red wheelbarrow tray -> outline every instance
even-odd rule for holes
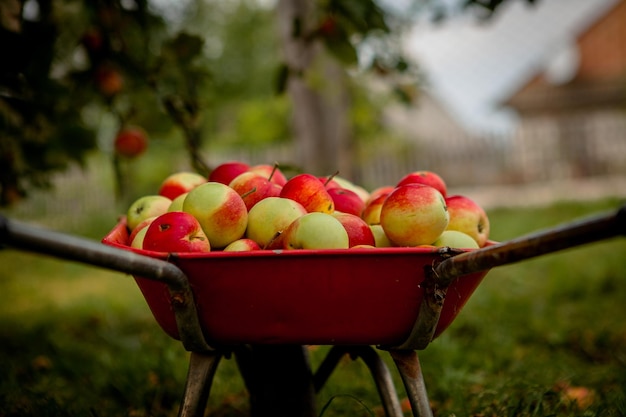
[[[103,243],[175,264],[186,274],[193,292],[202,330],[208,342],[224,345],[251,344],[350,345],[399,345],[407,339],[416,320],[424,292],[422,286],[426,268],[443,259],[440,249],[434,247],[281,251],[265,250],[242,252],[181,253],[174,255],[131,248],[128,243],[129,234],[125,220],[121,220],[103,239]],[[135,276],[135,280],[158,324],[171,338],[180,339],[166,283]],[[482,271],[455,279],[449,287],[434,336],[441,334],[455,319],[488,271]]]

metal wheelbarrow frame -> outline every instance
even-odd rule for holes
[[[419,312],[406,339],[397,343],[369,345],[338,345],[333,347],[316,372],[305,382],[301,397],[294,400],[301,410],[273,409],[271,415],[295,415],[312,416],[312,397],[324,384],[342,357],[347,354],[363,360],[372,374],[386,415],[396,417],[403,415],[395,388],[389,370],[376,351],[388,351],[402,380],[414,416],[432,416],[417,351],[426,348],[436,335],[449,287],[466,277],[479,273],[486,274],[491,268],[574,247],[619,236],[626,235],[626,205],[613,212],[597,215],[473,251],[455,251],[444,248],[439,250],[437,260],[424,267]],[[204,415],[214,375],[221,358],[235,353],[243,377],[254,399],[257,386],[249,374],[259,367],[259,359],[246,344],[222,346],[207,339],[203,330],[193,290],[188,276],[172,262],[86,239],[36,227],[0,216],[0,243],[20,249],[121,272],[166,285],[175,322],[177,337],[190,353],[187,378],[178,415],[184,417]],[[304,353],[302,346],[289,345],[287,354],[299,361]],[[269,401],[261,400],[259,406],[251,407],[252,414],[267,415]],[[306,357],[302,362],[306,366]]]

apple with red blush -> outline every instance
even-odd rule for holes
[[[462,232],[472,237],[480,247],[484,247],[488,241],[490,232],[490,224],[489,219],[484,209],[477,202],[466,196],[457,195],[446,197],[446,203],[450,218],[447,230],[454,230]]]
[[[184,194],[190,191],[197,186],[206,183],[208,180],[204,176],[194,172],[181,171],[170,175],[163,180],[157,193],[173,200],[182,194]]]
[[[441,193],[431,186],[414,183],[410,183],[397,188],[387,196],[381,208],[380,217],[380,224],[390,241],[397,246],[403,246],[408,247],[432,244],[448,226],[449,218],[445,200]]]
[[[183,211],[193,215],[200,223],[213,249],[222,249],[232,242],[243,237],[247,226],[248,212],[245,203],[239,194],[229,186],[216,182],[208,182],[190,190],[183,202]]]
[[[256,204],[260,201],[268,197],[276,197],[280,195],[282,188],[281,186],[271,181],[266,177],[251,171],[247,171],[237,176],[230,182],[229,186],[241,196],[245,204],[248,211]]]
[[[265,177],[272,182],[282,186],[287,182],[287,178],[278,166],[278,164],[271,165],[267,164],[258,164],[260,165],[255,165],[249,168],[248,171],[253,172]]]

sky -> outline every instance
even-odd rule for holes
[[[522,0],[508,0],[488,23],[481,23],[470,14],[462,14],[438,25],[425,21],[418,23],[408,36],[408,53],[413,56],[426,74],[426,87],[461,125],[471,131],[504,131],[514,127],[517,120],[514,113],[500,108],[496,104],[518,89],[533,75],[543,69],[549,68],[555,82],[565,82],[576,68],[577,56],[573,44],[579,31],[588,25],[614,5],[619,0],[537,0],[533,6]]]

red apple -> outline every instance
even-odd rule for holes
[[[396,187],[407,184],[414,183],[428,185],[436,189],[441,193],[444,198],[447,196],[447,187],[445,182],[442,177],[435,173],[431,171],[423,170],[419,170],[410,173],[401,178]]]
[[[213,249],[222,249],[232,242],[243,237],[247,226],[248,212],[244,202],[237,192],[228,186],[217,182],[207,182],[196,187],[188,193],[183,203],[183,211],[188,212],[198,219]]]
[[[435,188],[425,185],[413,183],[398,187],[387,196],[381,208],[380,217],[380,224],[391,242],[398,246],[407,246],[430,245],[441,235],[448,225],[449,217],[444,197]]]
[[[227,185],[237,176],[242,173],[247,171],[249,169],[249,165],[245,163],[237,161],[230,161],[221,164],[211,171],[208,178],[209,181],[221,183]]]
[[[165,196],[173,200],[179,196],[190,191],[197,186],[206,183],[207,179],[203,176],[194,172],[183,172],[185,171],[172,174],[165,178],[160,186],[158,194]]]
[[[227,252],[229,251],[236,252],[249,251],[260,250],[261,248],[254,240],[246,238],[242,238],[233,242],[226,246],[223,250]]]
[[[129,158],[134,158],[144,153],[148,145],[147,133],[141,127],[135,126],[128,126],[121,129],[117,134],[114,140],[114,147],[116,154]]]
[[[317,177],[311,174],[303,173],[295,176],[291,178],[286,182],[281,191],[280,197],[291,199],[298,202],[303,205],[308,212],[313,212],[332,213],[334,210],[334,202],[324,185]]]
[[[447,230],[456,230],[467,234],[473,238],[478,244],[482,248],[488,241],[490,230],[490,224],[487,214],[481,206],[473,200],[466,196],[458,195],[446,197],[446,204],[448,208],[450,219]]]
[[[95,74],[95,82],[98,89],[103,95],[109,98],[114,96],[123,90],[124,80],[120,72],[115,68],[110,65],[101,65],[97,70]]]
[[[246,205],[248,212],[256,204],[260,201],[268,197],[279,197],[282,187],[263,176],[251,171],[247,171],[237,176],[229,183],[229,187],[236,191],[242,198]]]
[[[372,231],[370,227],[363,219],[356,215],[348,213],[335,211],[332,215],[343,225],[348,234],[349,242],[349,247],[360,245],[366,245],[375,246],[375,239]]]
[[[249,168],[249,171],[256,173],[260,175],[281,186],[282,186],[288,181],[284,174],[279,168],[277,164],[273,165],[265,164],[259,164],[261,165],[256,165]]]
[[[324,184],[327,189],[335,188],[339,188],[341,187],[338,182],[334,181],[334,176],[322,176],[317,178]]]
[[[197,219],[189,213],[181,212],[169,212],[155,218],[147,228],[145,234],[143,241],[143,249],[147,250],[172,253],[177,252],[209,252],[211,249],[210,242]]]
[[[336,187],[338,188],[327,188],[327,190],[333,200],[335,207],[335,211],[353,214],[360,217],[365,207],[365,204],[359,195],[352,191],[344,188]]]

